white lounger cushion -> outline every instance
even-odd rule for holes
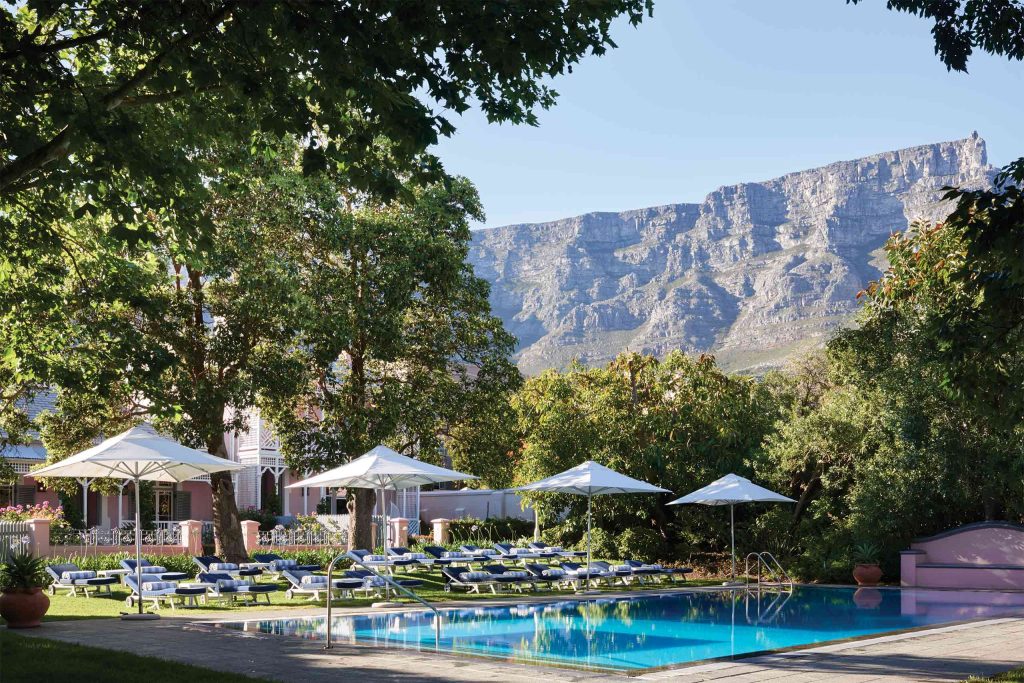
[[[210,567],[211,571],[237,570],[240,567],[234,563],[211,563]]]
[[[387,562],[387,557],[383,555],[366,555],[361,559],[365,562],[377,563],[382,562]]]
[[[148,591],[152,592],[156,591],[160,591],[168,589],[176,589],[177,585],[173,582],[161,581],[155,581],[153,582],[144,582],[142,586],[144,591]]]
[[[427,559],[426,554],[422,553],[411,552],[409,553],[405,553],[402,557],[406,559],[418,560]]]
[[[249,585],[247,581],[241,580],[237,580],[233,579],[229,580],[222,579],[217,581],[218,588],[227,589],[247,587]]]
[[[466,554],[460,551],[447,551],[443,553],[443,557],[452,559],[465,558]]]
[[[95,571],[87,570],[80,570],[78,571],[71,571],[63,572],[61,576],[61,581],[71,580],[75,580],[96,578],[97,575]]]

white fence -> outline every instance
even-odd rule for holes
[[[4,562],[10,554],[27,550],[31,540],[31,526],[26,522],[20,522],[0,521],[0,562]]]
[[[135,533],[133,528],[126,527],[105,529],[99,527],[86,530],[64,529],[58,530],[50,529],[50,546],[124,546],[135,545]],[[159,527],[155,529],[142,531],[142,545],[172,545],[176,546],[181,544],[181,534],[180,525],[171,527]]]

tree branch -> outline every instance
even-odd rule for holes
[[[154,76],[166,58],[173,52],[194,42],[214,28],[230,14],[234,3],[228,2],[223,5],[220,10],[213,15],[203,28],[192,33],[186,33],[173,40],[130,78],[101,100],[102,111],[111,112],[122,106],[125,100],[138,88]],[[67,154],[71,148],[72,132],[77,127],[69,124],[47,142],[34,150],[0,168],[0,192],[4,192],[9,187],[29,174],[47,164]]]
[[[10,61],[23,56],[38,56],[97,42],[109,36],[110,32],[105,29],[88,35],[40,45],[26,41],[20,49],[12,51],[0,52],[0,61]],[[27,36],[27,40],[38,36],[38,32],[31,36]]]

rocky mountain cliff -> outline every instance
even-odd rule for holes
[[[784,363],[788,357],[825,340],[839,326],[848,322],[857,307],[855,294],[885,266],[881,248],[890,233],[907,229],[912,220],[941,220],[950,209],[939,200],[946,185],[977,187],[991,182],[993,170],[987,163],[985,142],[976,133],[969,138],[888,152],[782,176],[774,180],[723,187],[709,194],[701,204],[677,204],[613,213],[593,213],[546,223],[513,225],[476,231],[469,258],[478,275],[492,282],[492,308],[519,339],[518,363],[526,374],[567,365],[574,357],[591,364],[603,364],[625,349],[662,355],[674,349],[714,353],[726,369],[755,373]]]

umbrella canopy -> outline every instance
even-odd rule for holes
[[[586,461],[580,465],[542,480],[513,489],[517,491],[547,491],[589,496],[600,495],[634,493],[666,493],[670,491],[627,476],[593,461]]]
[[[365,454],[346,464],[290,485],[285,488],[320,487],[369,488],[379,490],[383,520],[385,554],[387,545],[387,514],[383,491],[409,488],[429,484],[453,481],[474,479],[478,477],[429,464],[398,453],[384,445],[378,445]]]
[[[378,445],[367,453],[346,464],[290,485],[285,488],[318,487],[372,488],[393,490],[443,482],[474,479],[478,477],[426,463],[398,453],[384,445]]]
[[[792,499],[759,486],[746,479],[735,474],[728,474],[698,490],[669,503],[670,505],[681,504],[727,505],[751,502],[797,502]]]
[[[795,503],[795,500],[761,487],[742,477],[730,473],[700,489],[669,503],[669,505],[682,504],[699,504],[715,506],[730,505],[731,549],[731,575],[735,579],[735,534],[734,505],[751,502],[782,502]]]
[[[180,482],[214,472],[243,469],[242,465],[208,453],[184,446],[169,438],[159,435],[152,425],[143,423],[73,456],[31,472],[32,477],[60,477],[137,479],[151,481]]]
[[[591,562],[591,550],[592,496],[603,495],[637,493],[670,493],[670,491],[627,476],[593,461],[586,461],[578,466],[539,481],[515,488],[514,491],[543,491],[583,495],[588,499],[587,512],[587,560],[589,569]]]
[[[243,469],[242,465],[211,454],[184,446],[173,440],[158,434],[151,424],[143,423],[82,452],[58,462],[32,471],[32,477],[70,477],[130,479],[136,484],[135,504],[136,581],[140,591],[142,590],[141,539],[141,523],[139,485],[140,480],[172,482],[179,482],[210,473]],[[143,613],[143,602],[140,594],[138,614]]]

